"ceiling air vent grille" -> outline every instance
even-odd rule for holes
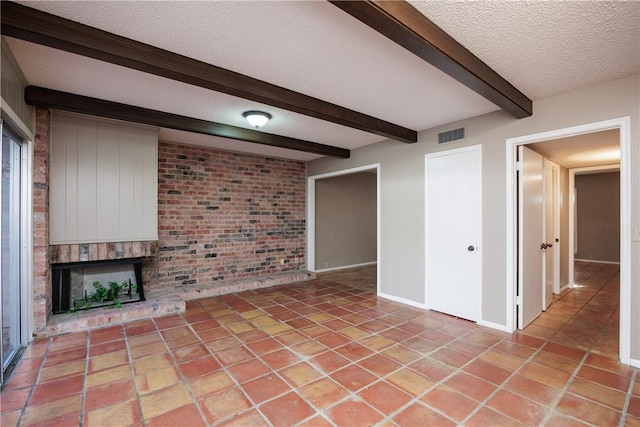
[[[460,128],[454,129],[442,132],[438,134],[438,144],[441,144],[460,140],[465,139],[466,135],[466,130],[465,126]]]

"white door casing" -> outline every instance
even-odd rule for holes
[[[545,250],[545,255],[543,261],[543,266],[545,285],[543,288],[543,301],[542,310],[546,310],[552,302],[554,292],[558,292],[558,286],[556,279],[559,274],[559,243],[558,220],[557,216],[558,210],[558,190],[557,186],[559,169],[557,165],[544,158],[544,242],[547,246]]]
[[[543,171],[543,157],[524,146],[519,146],[519,196],[518,200],[519,232],[519,255],[518,300],[519,304],[518,317],[518,328],[523,329],[542,313],[543,302],[543,266],[544,250],[542,246],[544,239],[544,229],[543,198],[544,190]]]
[[[619,354],[621,363],[640,367],[640,361],[631,357],[631,332],[632,328],[631,303],[632,288],[631,279],[631,242],[632,238],[631,219],[631,118],[626,116],[617,118],[510,138],[506,140],[505,148],[506,186],[506,237],[507,249],[505,305],[507,313],[505,331],[514,331],[517,327],[516,305],[517,301],[515,294],[518,276],[517,271],[517,205],[516,200],[517,184],[515,170],[515,148],[522,145],[553,139],[613,129],[620,129],[620,147],[621,201],[620,214],[621,218],[620,233],[621,238],[620,285],[620,329]],[[571,223],[568,228],[570,235],[567,241],[570,256],[573,249],[573,231]],[[573,266],[569,262],[569,270]]]
[[[426,225],[426,306],[431,309],[474,321],[480,320],[481,270],[481,148],[480,145],[426,155],[425,161],[426,193],[425,201]]]

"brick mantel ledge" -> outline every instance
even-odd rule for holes
[[[127,242],[86,243],[50,245],[50,263],[53,264],[92,261],[109,260],[155,256],[157,245],[157,241],[130,241]]]

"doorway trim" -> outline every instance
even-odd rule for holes
[[[552,161],[549,161],[553,172],[553,201],[554,199],[553,208],[553,228],[554,240],[553,244],[557,246],[554,252],[553,267],[554,271],[553,280],[553,292],[558,293],[560,292],[561,275],[560,268],[561,242],[559,241],[560,227],[560,205],[559,201],[560,189],[560,166]],[[559,239],[556,243],[555,239]]]
[[[507,139],[506,144],[506,242],[506,298],[507,328],[510,332],[515,330],[516,321],[515,316],[516,312],[515,308],[516,304],[515,289],[517,285],[517,258],[516,254],[517,242],[517,223],[515,217],[517,213],[516,202],[516,173],[515,150],[517,146],[547,140],[554,139],[612,129],[620,129],[620,213],[621,217],[620,232],[621,243],[620,254],[620,321],[619,352],[620,361],[625,364],[630,364],[631,314],[631,173],[630,163],[631,161],[630,116],[618,118]]]
[[[374,170],[376,171],[376,241],[377,249],[376,253],[377,275],[377,285],[376,294],[378,294],[380,287],[381,270],[380,257],[380,239],[381,233],[380,226],[381,222],[380,217],[381,210],[380,193],[380,163],[373,164],[337,171],[307,177],[307,244],[306,248],[307,260],[307,270],[314,272],[316,271],[315,260],[315,236],[316,228],[315,219],[316,207],[315,203],[316,185],[316,181],[323,179],[339,176]]]

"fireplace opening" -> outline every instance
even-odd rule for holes
[[[56,264],[52,264],[52,310],[55,314],[79,311],[102,307],[118,307],[123,304],[136,302],[145,300],[142,278],[142,264],[144,257],[134,258]]]

